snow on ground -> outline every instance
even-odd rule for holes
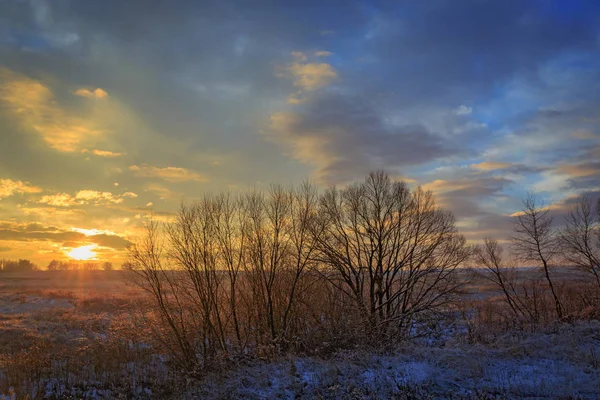
[[[494,344],[485,346],[465,343],[458,343],[440,348],[424,346],[405,345],[393,356],[358,353],[341,354],[330,360],[311,358],[292,358],[269,364],[258,364],[242,368],[223,376],[211,376],[199,387],[188,392],[188,398],[225,399],[360,399],[383,398],[442,399],[446,398],[465,399],[600,399],[600,322],[563,327],[554,332],[501,336]]]
[[[51,308],[62,308],[71,309],[75,306],[67,299],[53,298],[29,295],[17,294],[10,294],[0,297],[0,314],[22,314],[45,310]]]
[[[414,332],[418,337],[394,350],[393,354],[377,354],[360,351],[342,352],[329,359],[310,357],[287,357],[271,363],[255,362],[221,374],[208,375],[202,383],[191,383],[187,389],[174,388],[178,399],[374,399],[387,398],[410,399],[600,399],[600,321],[558,325],[536,332],[489,333],[484,343],[467,343],[468,332],[458,315],[448,323],[431,328],[424,325]],[[81,310],[94,310],[82,302],[73,304],[72,299],[56,297],[43,297],[13,293],[0,296],[0,314],[4,314],[0,335],[17,334],[33,329],[39,334],[61,335],[65,337],[97,337],[81,330],[80,325],[86,315]],[[102,383],[89,381],[86,387],[70,389],[69,393],[85,399],[122,398],[113,390],[102,389]],[[61,399],[65,393],[64,383],[53,381],[44,386],[49,394]],[[148,387],[136,382],[135,389],[127,398],[149,398],[153,395]],[[148,376],[167,375],[163,361],[149,367]],[[94,315],[94,325],[103,326],[104,314]],[[13,399],[13,394],[0,392],[0,400]],[[149,384],[155,379],[146,379],[144,383]],[[106,338],[98,333],[99,340]]]

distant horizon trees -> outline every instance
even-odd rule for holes
[[[20,259],[17,261],[2,259],[0,262],[0,271],[5,272],[29,272],[38,270],[38,266],[29,260],[25,259]]]
[[[54,259],[47,265],[46,270],[49,271],[88,271],[99,270],[110,271],[114,270],[113,262],[88,261],[66,260],[58,260]]]
[[[107,261],[102,262],[97,261],[59,260],[53,259],[48,264],[45,269],[47,271],[92,271],[96,270],[111,271],[115,270],[114,263]],[[26,259],[12,260],[4,259],[0,259],[0,272],[21,272],[44,271],[39,266]]]

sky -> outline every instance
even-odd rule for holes
[[[435,192],[439,204],[455,213],[458,227],[472,243],[488,235],[502,240],[510,233],[512,215],[521,208],[521,197],[533,191],[560,215],[584,193],[600,195],[600,2],[593,0],[284,1],[34,0],[0,0],[0,258],[29,258],[44,267],[50,260],[81,256],[123,262],[128,244],[139,234],[141,222],[150,214],[167,222],[183,201],[193,201],[205,193],[267,187],[272,183],[292,185],[307,179],[323,187],[348,184],[376,169],[386,169],[393,177]]]

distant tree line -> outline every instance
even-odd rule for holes
[[[29,260],[25,259],[20,259],[17,261],[2,259],[0,262],[0,271],[7,272],[27,272],[39,270],[37,266]]]
[[[105,262],[79,262],[71,260],[70,261],[58,260],[52,260],[45,269],[49,271],[82,271],[99,270],[112,271],[114,268],[112,263],[107,261]],[[15,261],[14,260],[0,259],[0,271],[5,272],[26,272],[37,271],[41,269],[37,265],[26,259],[22,259]]]
[[[52,260],[46,268],[49,271],[82,271],[101,270],[110,271],[114,269],[112,262],[94,262],[90,261],[84,262],[79,262],[71,260],[69,261],[56,260]]]

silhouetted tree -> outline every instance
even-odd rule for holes
[[[452,214],[436,207],[433,195],[418,188],[411,192],[405,183],[392,181],[386,173],[380,171],[372,173],[362,182],[351,185],[342,190],[331,188],[321,197],[319,213],[319,235],[315,237],[318,247],[318,258],[321,263],[335,273],[326,276],[334,285],[354,301],[359,312],[364,316],[370,331],[375,334],[400,335],[406,330],[417,315],[437,309],[446,304],[462,283],[453,272],[469,257],[471,250],[465,243],[465,238],[457,232]]]
[[[522,261],[540,263],[554,300],[557,318],[562,319],[563,315],[563,310],[561,302],[556,292],[550,273],[552,262],[559,253],[560,244],[557,230],[553,226],[553,220],[548,209],[539,204],[533,194],[528,194],[523,201],[523,209],[516,216],[514,222],[514,229],[515,235],[511,239],[513,246],[513,251]]]
[[[60,261],[56,260],[53,260],[48,264],[47,269],[49,271],[56,271],[60,269]]]
[[[595,207],[587,196],[583,196],[580,201],[569,214],[565,219],[565,227],[561,232],[560,236],[564,258],[581,269],[592,274],[594,276],[599,289],[600,289],[600,198]]]

